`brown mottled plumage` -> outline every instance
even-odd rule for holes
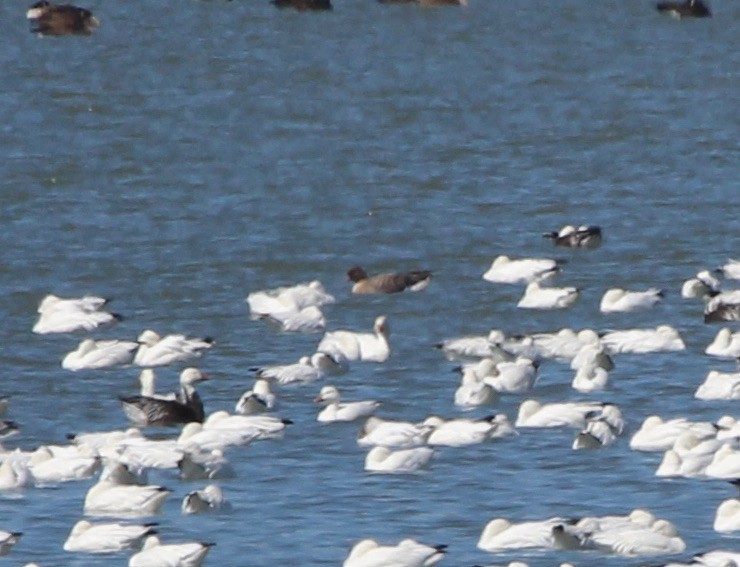
[[[88,35],[94,32],[99,25],[99,20],[93,16],[89,10],[68,4],[56,5],[44,0],[32,5],[27,12],[27,18],[31,24],[31,31],[38,34],[55,36],[68,35]]]
[[[401,292],[407,289],[414,291],[421,291],[427,286],[431,277],[431,272],[426,270],[421,270],[398,273],[383,273],[372,276],[368,276],[364,269],[356,265],[347,272],[348,279],[353,282],[352,293],[359,294],[396,293]]]

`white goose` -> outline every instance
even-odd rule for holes
[[[729,279],[740,280],[740,260],[736,259],[729,259],[728,262],[719,268],[718,269],[724,277]]]
[[[665,451],[671,449],[681,434],[689,430],[700,439],[714,438],[718,429],[710,422],[693,422],[683,418],[677,418],[664,421],[660,416],[652,415],[645,419],[638,430],[633,435],[629,443],[631,450],[646,451]]]
[[[11,491],[33,486],[34,480],[27,463],[26,457],[17,454],[13,452],[6,457],[0,465],[0,491]]]
[[[464,410],[471,410],[479,406],[492,404],[498,399],[498,392],[490,385],[486,383],[477,376],[475,368],[468,368],[462,370],[461,382],[454,394],[454,404]]]
[[[432,430],[431,426],[400,421],[387,420],[371,415],[364,423],[359,432],[357,441],[360,446],[373,446],[377,445],[400,448],[407,448],[425,444]]]
[[[48,446],[41,446],[31,455],[28,465],[36,485],[60,483],[91,478],[101,467],[101,460],[97,453],[89,448],[81,447],[79,451],[75,451],[70,454],[55,456]]]
[[[306,384],[321,380],[328,374],[337,374],[346,371],[346,367],[344,367],[327,354],[322,352],[316,352],[311,357],[307,356],[301,357],[297,363],[285,365],[278,365],[254,368],[257,377],[276,382],[281,385],[296,384]]]
[[[602,412],[603,404],[599,402],[567,402],[542,404],[536,400],[530,399],[521,403],[514,427],[535,428],[560,427],[565,426],[581,429],[586,428],[587,418],[596,417]]]
[[[446,545],[429,546],[411,539],[407,539],[394,546],[378,544],[375,540],[365,539],[356,543],[343,563],[343,567],[430,567],[444,558]]]
[[[297,311],[274,312],[268,315],[262,315],[262,319],[273,322],[280,326],[281,330],[288,332],[295,332],[310,333],[322,331],[326,328],[326,319],[323,313],[319,307],[312,305]]]
[[[314,401],[318,403],[324,403],[325,407],[317,416],[317,421],[325,423],[330,422],[347,422],[372,415],[379,407],[380,403],[374,400],[359,401],[353,402],[340,402],[340,394],[337,388],[330,385],[321,388],[321,391]]]
[[[118,484],[109,480],[101,480],[88,490],[84,502],[84,514],[99,516],[125,516],[130,517],[145,516],[157,514],[171,491],[161,486],[151,485]]]
[[[740,531],[740,499],[734,498],[723,501],[719,506],[715,514],[713,529],[718,532],[735,532]]]
[[[434,454],[433,448],[423,446],[404,449],[394,449],[384,446],[375,446],[366,454],[364,469],[369,472],[375,472],[399,474],[410,473],[415,472],[426,466],[431,460]]]
[[[694,277],[683,282],[681,290],[681,297],[686,298],[708,297],[719,292],[721,285],[719,280],[707,270],[702,270]]]
[[[511,393],[515,394],[524,393],[532,389],[538,378],[538,365],[530,359],[525,357],[520,357],[512,362],[505,362],[494,363],[489,359],[482,360],[476,368],[477,375],[481,377],[484,383],[492,387],[499,393]]]
[[[312,306],[319,307],[336,302],[335,298],[330,294],[326,292],[320,281],[315,280],[310,282],[250,293],[246,300],[253,318],[259,318],[263,316],[289,312],[295,313]]]
[[[695,392],[694,397],[703,400],[736,400],[740,399],[740,372],[732,373],[725,373],[712,370],[708,374],[704,382],[699,386]]]
[[[122,319],[121,315],[100,311],[107,301],[102,297],[88,296],[77,299],[66,299],[51,295],[47,295],[41,302],[38,309],[39,318],[32,330],[36,334],[67,333],[84,330],[89,332],[101,326],[112,324]]]
[[[553,531],[557,526],[561,526],[565,520],[557,517],[542,521],[530,521],[515,523],[503,518],[496,518],[488,522],[484,528],[477,544],[478,548],[484,551],[494,553],[515,549],[537,548],[548,549],[560,549],[559,538],[555,537]]]
[[[92,339],[85,339],[79,343],[77,349],[68,353],[62,360],[62,365],[64,369],[75,371],[89,369],[100,369],[131,364],[135,352],[139,346],[138,342],[117,340],[96,341]]]
[[[655,288],[651,288],[645,291],[629,291],[619,288],[611,288],[606,291],[603,296],[600,303],[600,312],[606,313],[630,312],[652,308],[660,302],[664,296],[662,290]]]
[[[423,425],[428,426],[433,430],[426,441],[430,446],[442,446],[459,447],[474,444],[482,443],[491,439],[508,436],[517,434],[504,414],[497,414],[476,420],[459,418],[457,419],[445,420],[438,416],[430,416],[423,421]]]
[[[630,557],[682,553],[686,548],[685,542],[679,537],[675,527],[672,523],[666,520],[658,519],[648,528],[636,526],[596,532],[589,537],[589,543],[594,545],[602,551]]]
[[[178,363],[188,363],[200,358],[205,352],[213,346],[213,340],[209,338],[189,338],[181,334],[172,334],[162,337],[152,330],[145,330],[138,336],[139,347],[134,358],[134,364],[147,367],[168,365]]]
[[[528,284],[522,297],[517,304],[518,308],[551,310],[556,309],[565,309],[571,307],[576,301],[580,294],[580,290],[574,287],[565,287],[561,288],[553,287],[542,287],[536,280]]]
[[[609,372],[600,366],[594,365],[584,365],[577,369],[571,384],[574,389],[580,392],[585,393],[604,390],[609,382]]]
[[[724,328],[719,330],[713,341],[706,347],[705,352],[707,355],[714,356],[721,358],[725,358],[734,359],[740,357],[740,331],[732,333],[729,328]]]
[[[131,557],[128,564],[129,567],[200,567],[209,551],[216,544],[212,543],[193,542],[174,544],[162,544],[156,535],[149,535],[145,541],[142,550]]]
[[[551,277],[560,270],[558,260],[533,258],[512,259],[504,255],[500,255],[494,259],[490,267],[482,276],[483,279],[492,283],[502,283],[506,284],[529,283],[535,281],[540,281]]]
[[[86,520],[80,520],[73,526],[68,537],[63,546],[64,550],[69,552],[90,553],[115,553],[140,547],[145,537],[156,533],[153,524],[138,525],[134,524],[110,523],[100,523],[94,524]]]
[[[600,339],[610,354],[625,353],[647,353],[685,350],[685,344],[677,330],[669,325],[661,325],[653,329],[633,329],[608,332]]]
[[[344,330],[339,330],[326,333],[317,347],[317,351],[325,352],[339,360],[356,361],[384,362],[390,357],[390,345],[388,341],[389,329],[386,316],[378,316],[374,322],[373,333],[360,333]]]
[[[270,415],[232,415],[225,411],[218,411],[209,415],[203,424],[203,429],[206,431],[221,432],[225,433],[232,432],[236,432],[248,435],[255,435],[257,439],[265,439],[278,437],[282,435],[286,427],[293,422]]]

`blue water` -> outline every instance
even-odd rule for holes
[[[579,565],[635,565],[635,561],[586,554],[522,553],[492,557],[474,547],[485,523],[495,516],[523,519],[627,512],[641,506],[675,522],[691,553],[716,548],[738,549],[738,541],[712,532],[714,510],[735,491],[723,482],[656,479],[653,474],[661,455],[630,452],[627,439],[648,414],[709,419],[738,414],[736,402],[697,402],[692,394],[710,368],[732,369],[701,354],[719,327],[702,324],[701,305],[679,298],[680,283],[700,270],[740,256],[740,115],[736,99],[740,88],[740,3],[713,0],[713,19],[680,21],[657,14],[649,1],[558,2],[473,0],[462,10],[379,5],[371,0],[336,0],[333,13],[311,14],[274,10],[266,1],[89,3],[102,24],[92,37],[39,38],[29,33],[22,3],[0,4],[0,148],[0,205],[2,212],[0,283],[2,394],[12,395],[9,417],[20,423],[23,432],[5,443],[9,449],[63,441],[66,432],[118,429],[127,425],[116,396],[137,390],[136,368],[70,374],[58,364],[82,336],[33,336],[36,304],[46,293],[110,295],[126,320],[94,337],[133,338],[143,329],[213,336],[217,344],[201,365],[215,380],[200,388],[208,410],[230,409],[250,382],[249,366],[292,361],[314,349],[320,336],[280,334],[249,318],[244,298],[251,291],[319,278],[339,300],[327,313],[330,328],[369,329],[376,314],[389,315],[393,356],[383,365],[356,365],[336,382],[347,399],[382,399],[382,416],[412,420],[459,413],[451,401],[458,377],[432,344],[444,338],[501,328],[511,332],[593,327],[599,329],[672,324],[681,330],[688,347],[685,353],[618,357],[609,391],[585,397],[618,403],[630,425],[616,446],[597,452],[571,452],[572,431],[525,431],[515,439],[441,452],[428,471],[411,477],[371,476],[362,471],[364,454],[354,441],[358,425],[318,426],[312,401],[320,385],[279,390],[280,415],[295,421],[284,438],[228,452],[238,476],[221,483],[232,512],[185,518],[178,509],[182,496],[202,484],[179,482],[173,472],[154,472],[150,478],[175,490],[157,520],[164,541],[198,539],[217,542],[205,565],[339,565],[355,540],[371,536],[390,543],[407,537],[451,545],[443,566],[503,563],[518,556],[542,567],[568,559]],[[92,480],[0,498],[0,528],[25,532],[7,563],[53,565],[126,565],[126,555],[99,558],[62,552],[62,542],[81,515],[84,495]],[[568,258],[569,264],[556,283],[584,287],[579,304],[565,312],[522,312],[514,307],[522,289],[488,284],[479,277],[499,253]],[[420,267],[434,270],[434,283],[420,295],[351,297],[343,273],[357,262],[372,272]],[[664,304],[649,312],[609,317],[598,314],[598,302],[607,286],[659,287],[668,291]],[[606,243],[595,251],[555,250],[539,235],[568,223],[602,225]],[[571,371],[549,361],[532,396],[545,401],[585,398],[570,388]],[[513,418],[522,397],[507,396],[496,407]],[[159,372],[162,390],[175,388],[177,368]]]

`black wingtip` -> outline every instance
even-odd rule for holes
[[[282,419],[281,422],[286,425],[292,425],[294,422],[292,420],[288,419]]]
[[[111,314],[114,319],[119,322],[125,320],[125,317],[122,315],[118,313],[113,313]]]

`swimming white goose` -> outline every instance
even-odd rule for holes
[[[305,384],[317,381],[323,379],[327,374],[339,373],[346,370],[331,357],[327,354],[322,352],[316,352],[310,357],[306,356],[302,357],[297,363],[285,365],[278,365],[262,367],[255,367],[254,370],[258,378],[274,381],[281,385],[294,384]]]
[[[203,405],[194,385],[200,382],[209,380],[209,377],[196,368],[185,368],[180,375],[181,392],[176,400],[159,397],[152,397],[139,395],[120,398],[124,412],[133,423],[140,426],[162,426],[193,422],[202,422],[204,418]]]
[[[324,352],[340,360],[357,361],[384,362],[390,357],[390,345],[388,341],[389,329],[386,316],[378,316],[375,321],[372,333],[360,333],[344,330],[339,330],[326,333],[317,347],[317,351]]]
[[[740,499],[734,498],[723,501],[719,506],[715,514],[713,529],[718,532],[735,532],[740,531]]]
[[[695,392],[694,397],[698,399],[707,400],[736,400],[740,399],[740,372],[732,373],[726,373],[713,370],[708,373],[704,382],[699,386]]]
[[[9,532],[4,530],[0,530],[0,556],[8,555],[13,547],[19,540],[23,536],[23,532]]]
[[[736,438],[740,438],[740,421],[733,416],[724,415],[713,424],[716,429],[716,439],[723,441],[732,440]]]
[[[478,548],[484,551],[494,553],[515,549],[537,548],[548,549],[556,549],[560,548],[558,539],[554,537],[553,530],[556,526],[560,526],[566,521],[562,518],[555,517],[542,521],[530,521],[515,523],[503,518],[496,518],[488,522],[484,528],[477,544]]]
[[[542,287],[536,280],[528,284],[522,297],[517,304],[518,308],[553,310],[554,309],[565,309],[571,307],[576,301],[580,294],[580,290],[574,287],[565,287],[561,288],[551,287]]]
[[[606,291],[603,296],[600,303],[600,312],[606,313],[630,312],[652,308],[660,302],[665,295],[659,288],[653,288],[643,291],[629,291],[619,288],[611,288]]]
[[[366,539],[356,543],[343,563],[343,567],[430,567],[444,558],[446,545],[429,546],[408,538],[394,546],[378,544],[375,540]]]
[[[708,297],[720,292],[721,282],[707,270],[702,270],[694,277],[683,282],[680,295],[684,298]]]
[[[395,449],[384,446],[373,446],[366,455],[364,467],[366,471],[373,472],[392,473],[396,474],[401,473],[410,473],[415,472],[426,466],[431,460],[434,454],[433,448],[422,446],[403,449]]]
[[[139,471],[152,468],[161,469],[175,469],[185,453],[175,440],[167,439],[150,439],[141,437],[121,440],[112,445],[105,446],[99,450],[104,458],[115,459],[135,470]]]
[[[34,481],[25,456],[19,456],[14,452],[6,456],[0,466],[0,491],[13,491],[28,487],[33,486]]]
[[[131,517],[152,515],[157,514],[171,492],[164,487],[153,485],[118,484],[109,480],[100,480],[88,490],[84,502],[84,514],[99,516],[124,516]]]
[[[431,426],[400,421],[387,420],[371,415],[364,423],[359,432],[357,441],[360,446],[373,446],[377,445],[400,448],[407,448],[425,444],[432,430]]]
[[[736,567],[740,566],[740,552],[735,551],[715,550],[694,555],[693,559],[700,563],[692,563],[689,567]]]
[[[686,431],[677,438],[672,448],[664,453],[662,460],[655,473],[659,477],[679,477],[692,478],[705,476],[707,466],[710,464],[717,450],[722,446],[722,442],[712,438],[701,440],[690,431]]]
[[[614,367],[614,361],[608,353],[606,347],[599,342],[594,344],[584,344],[570,363],[571,369],[576,370],[583,367],[590,366],[597,366],[607,371],[611,371]]]
[[[323,409],[317,416],[317,421],[326,423],[329,422],[347,422],[372,415],[379,407],[380,403],[374,400],[370,400],[351,402],[340,402],[340,394],[337,388],[330,385],[321,388],[319,395],[315,398],[314,402],[326,404]]]
[[[200,490],[192,491],[185,496],[182,503],[181,507],[183,514],[191,514],[215,511],[225,509],[229,507],[228,503],[225,499],[221,488],[215,484],[211,484]]]
[[[581,429],[585,428],[587,418],[596,417],[602,413],[603,404],[599,402],[570,402],[542,404],[536,400],[530,399],[521,403],[514,427],[536,428],[559,427],[566,426]]]
[[[90,553],[115,553],[140,547],[145,537],[156,533],[155,524],[146,524],[142,525],[115,523],[98,523],[94,524],[86,520],[80,520],[73,526],[68,537],[63,546],[64,550],[69,552]]]
[[[645,419],[638,430],[633,435],[629,443],[631,450],[646,451],[666,451],[672,448],[679,436],[686,431],[690,431],[700,439],[714,438],[718,429],[710,422],[693,422],[683,418],[672,419],[665,421],[659,416],[651,415]]]
[[[740,331],[732,333],[729,328],[724,328],[719,330],[713,341],[705,348],[705,353],[711,356],[734,359],[740,357]]]
[[[544,358],[567,362],[571,361],[580,351],[586,345],[598,346],[602,343],[597,333],[591,329],[583,329],[577,332],[569,328],[563,328],[554,333],[535,333],[528,336],[532,342],[532,346],[536,353],[536,358]]]
[[[577,370],[571,383],[572,387],[579,392],[586,393],[604,390],[609,382],[609,372],[600,366],[594,365],[584,365]]]
[[[53,484],[90,478],[101,468],[101,459],[93,449],[82,446],[79,451],[75,451],[68,455],[55,456],[48,446],[41,446],[31,455],[28,465],[36,485]]]
[[[215,543],[192,542],[173,544],[162,544],[156,535],[151,535],[146,538],[141,551],[130,557],[128,567],[200,567],[211,547],[215,546]]]
[[[181,334],[172,334],[162,337],[152,330],[145,330],[138,336],[139,347],[134,358],[134,364],[141,366],[161,366],[178,363],[188,363],[202,357],[205,352],[213,346],[213,340],[209,338],[189,338]]]
[[[504,362],[494,363],[489,359],[483,359],[475,369],[478,376],[482,376],[483,382],[494,388],[499,393],[524,393],[532,389],[538,378],[538,365],[530,359],[525,357],[520,357],[512,362]]]
[[[551,277],[559,271],[559,261],[550,259],[530,258],[512,259],[504,255],[500,255],[494,259],[490,267],[482,276],[483,279],[492,283],[502,283],[506,284],[529,283],[535,281],[540,281]]]
[[[428,444],[432,446],[442,446],[459,447],[474,444],[482,443],[491,439],[517,434],[504,414],[498,414],[475,420],[459,418],[457,419],[445,420],[438,416],[430,416],[423,421],[423,425],[431,427],[432,431],[427,440]]]
[[[477,376],[475,368],[462,368],[462,375],[460,384],[454,394],[454,404],[464,410],[470,410],[483,405],[489,405],[495,403],[498,397],[498,392],[490,385],[485,382]]]
[[[137,342],[132,341],[112,340],[96,341],[92,339],[85,339],[79,343],[77,349],[68,353],[62,360],[62,365],[64,369],[75,371],[87,369],[100,369],[131,364],[135,353],[139,346]]]
[[[103,447],[113,447],[122,440],[133,438],[141,439],[145,437],[138,428],[127,428],[129,429],[86,433],[68,433],[66,437],[76,445],[87,445],[95,451],[100,452]]]
[[[594,545],[602,551],[630,557],[682,553],[686,548],[685,542],[679,537],[675,527],[672,523],[666,520],[658,519],[648,528],[638,526],[606,530],[594,533],[589,536],[589,543]]]
[[[506,340],[505,333],[496,329],[492,329],[487,336],[468,336],[446,339],[434,345],[438,349],[442,351],[448,360],[459,360],[465,362],[474,362],[484,358],[500,358],[504,360],[513,360],[515,357],[498,346]]]
[[[255,439],[268,439],[282,436],[286,427],[292,423],[292,421],[269,415],[260,414],[256,415],[234,415],[224,411],[217,411],[209,415],[203,424],[203,429],[207,431],[227,433],[230,432],[235,432],[247,435],[255,435]]]
[[[677,330],[669,325],[661,325],[653,329],[633,329],[608,332],[600,339],[610,354],[625,353],[645,353],[678,351],[686,349],[685,344]]]
[[[326,292],[321,282],[315,280],[310,282],[250,293],[246,300],[249,306],[252,317],[256,318],[277,313],[291,312],[296,313],[310,306],[319,307],[336,302],[334,296]]]
[[[558,246],[574,248],[587,248],[591,249],[596,248],[601,245],[602,239],[602,233],[601,228],[595,225],[582,225],[577,228],[572,225],[566,225],[556,232],[548,232],[543,234],[543,237],[552,239],[554,245]]]
[[[32,330],[36,334],[67,333],[84,330],[89,332],[101,326],[112,324],[122,319],[121,315],[100,311],[107,301],[103,297],[87,296],[77,299],[66,299],[51,295],[47,295],[41,302],[38,309],[39,317]]]
[[[230,427],[205,429],[203,424],[196,422],[185,424],[177,440],[177,444],[184,453],[203,452],[218,450],[223,450],[231,446],[245,446],[260,437],[260,432],[254,428],[242,428]],[[179,467],[180,461],[177,461]]]
[[[252,389],[245,391],[237,402],[234,410],[238,413],[246,415],[258,413],[275,408],[277,401],[277,397],[271,391],[269,382],[265,379],[260,378],[255,381]]]
[[[707,466],[705,470],[706,477],[731,480],[740,478],[740,448],[736,448],[737,443],[729,441],[721,446],[714,454],[711,461]]]
[[[717,269],[724,277],[729,279],[740,280],[740,260],[736,259],[729,259],[727,263]]]
[[[326,326],[326,319],[323,313],[319,307],[311,305],[304,308],[299,311],[294,311],[274,312],[268,315],[262,315],[261,319],[273,322],[280,326],[281,331],[292,332],[312,333],[323,331]]]

